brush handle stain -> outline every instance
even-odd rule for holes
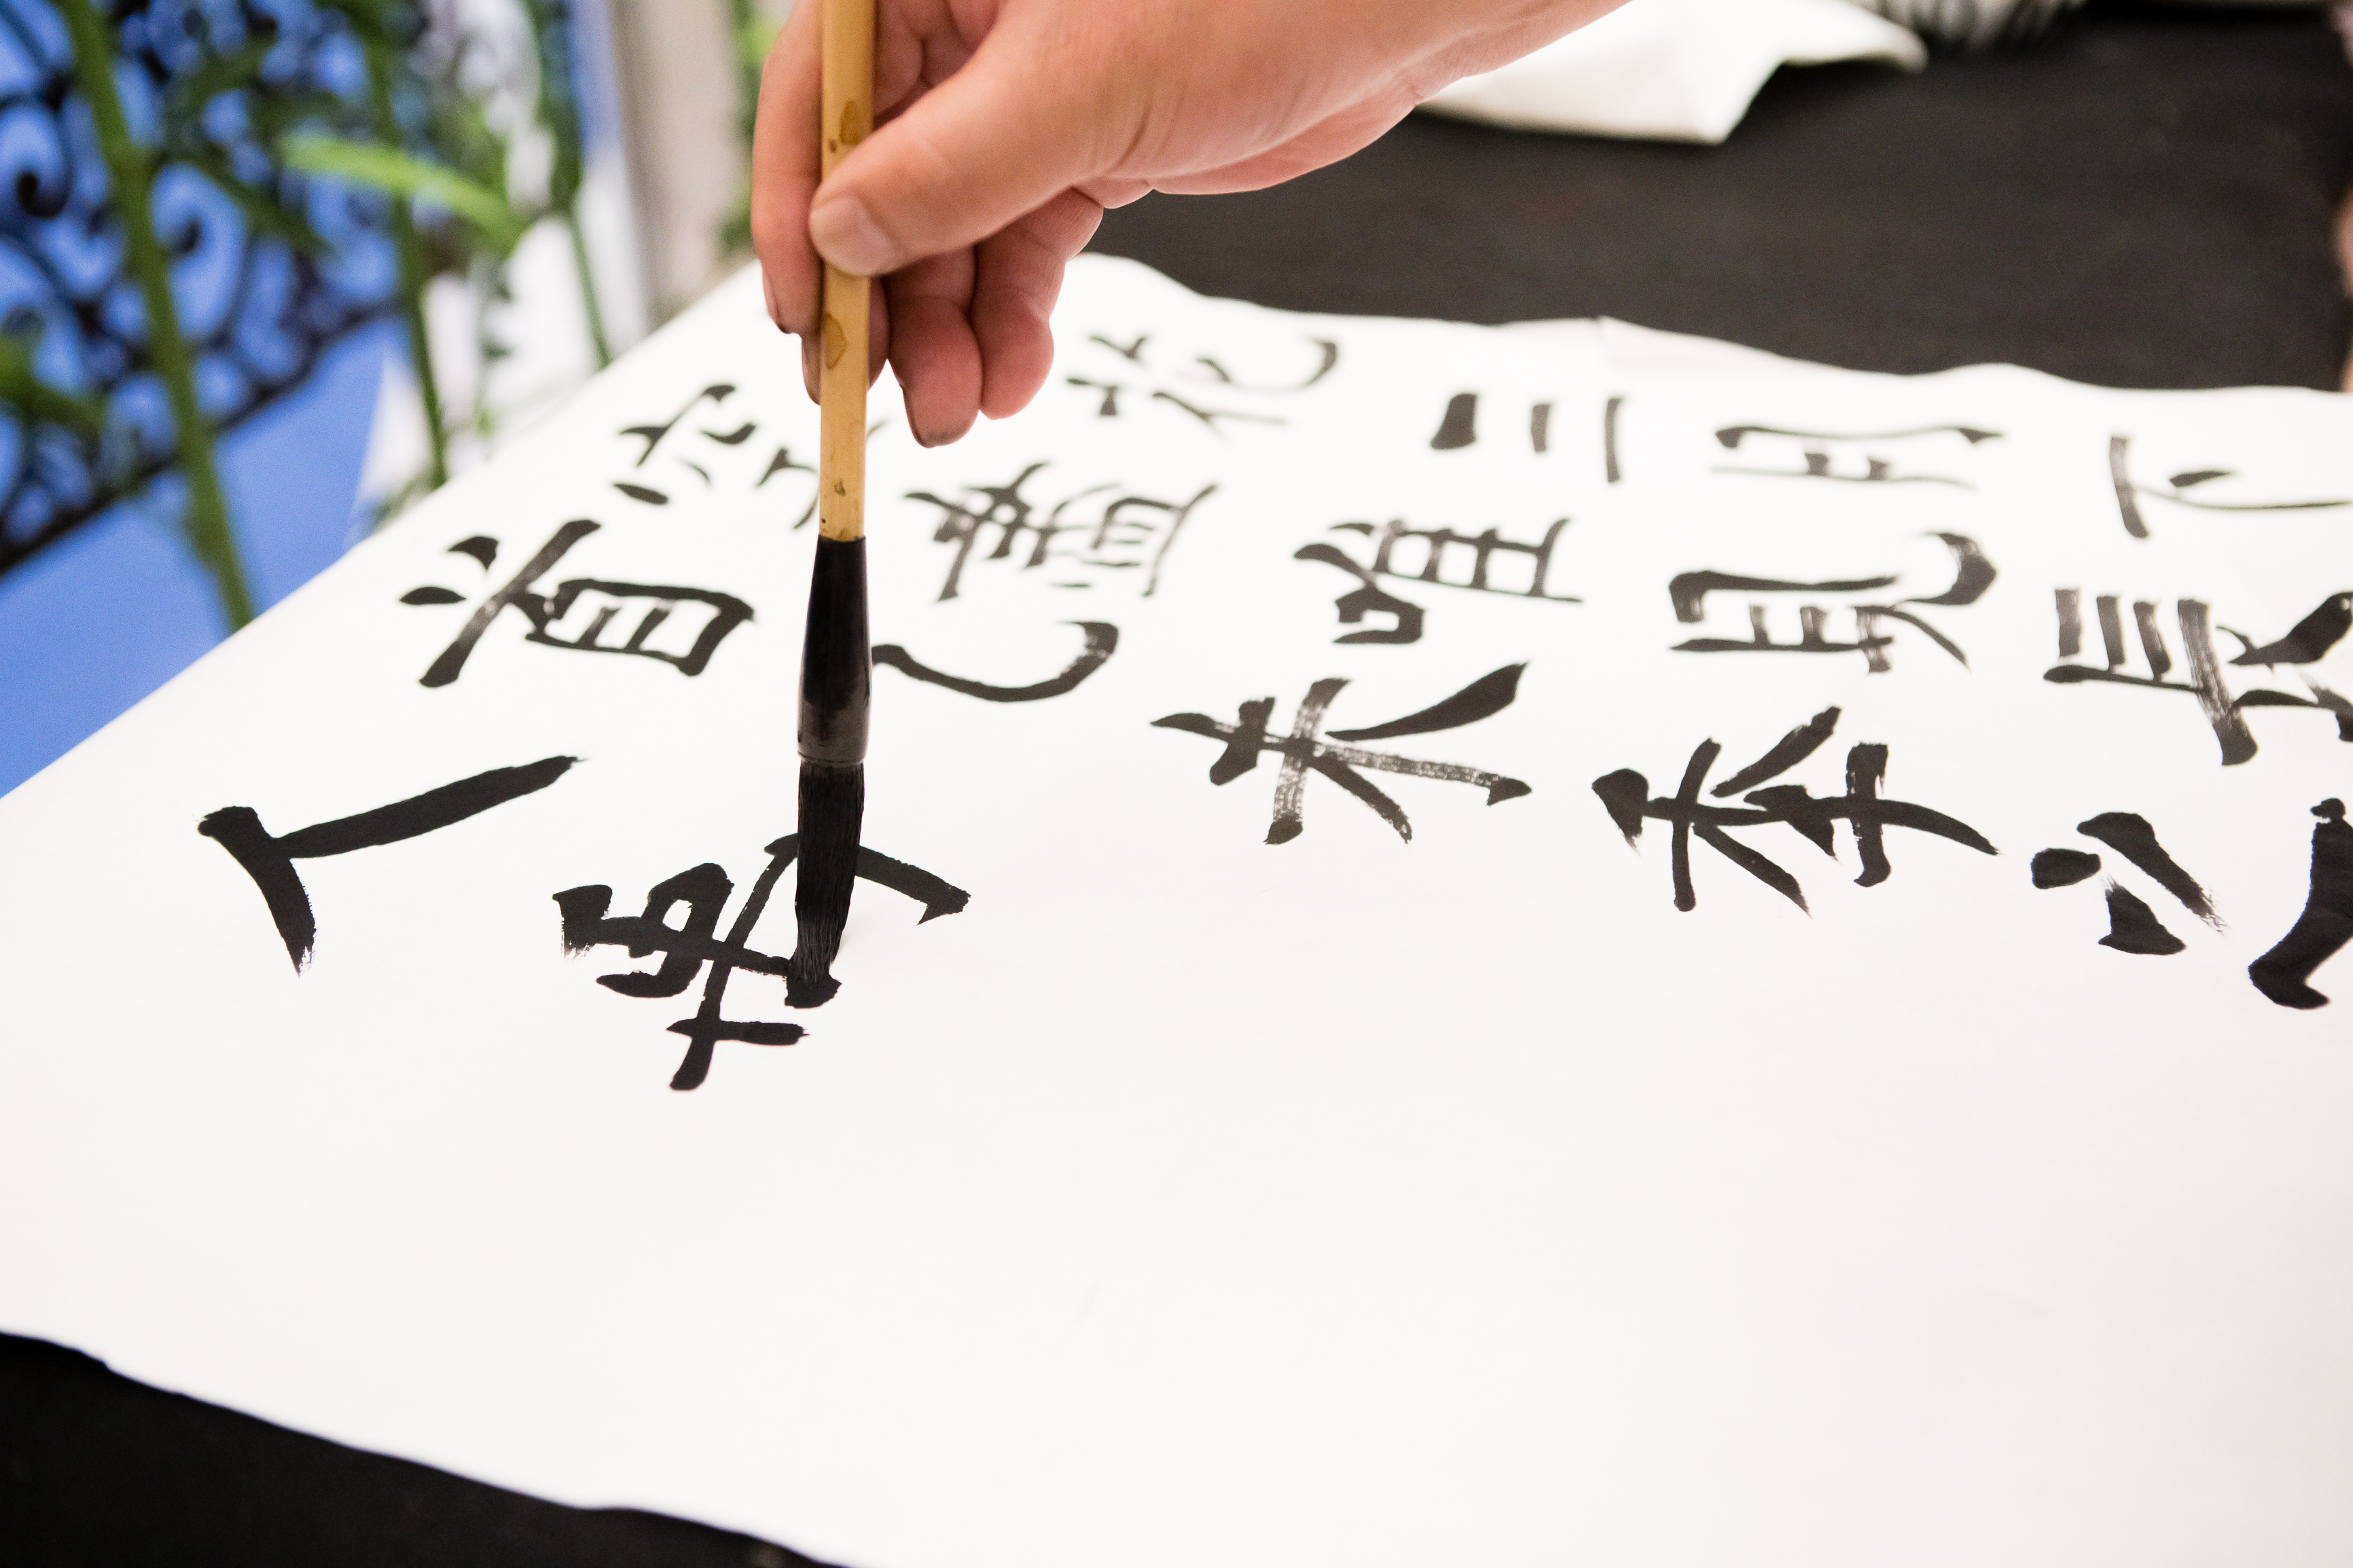
[[[864,531],[866,405],[870,374],[871,279],[825,265],[820,302],[819,389],[821,417],[818,524],[826,540],[860,541]],[[821,0],[821,178],[829,175],[872,129],[873,0]]]

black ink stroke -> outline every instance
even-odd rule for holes
[[[714,384],[704,388],[668,421],[659,425],[647,425],[627,427],[620,434],[645,439],[646,446],[633,466],[642,468],[667,437],[692,409],[707,400],[714,405],[723,404],[737,389],[730,384]],[[751,428],[747,426],[743,435],[748,435]]]
[[[668,1025],[668,1032],[685,1036],[689,1047],[669,1087],[677,1091],[693,1090],[705,1081],[719,1041],[787,1047],[806,1037],[807,1029],[791,1022],[732,1019],[723,1016],[726,987],[738,970],[786,980],[790,1007],[818,1006],[829,1000],[839,987],[828,983],[818,994],[798,990],[791,958],[754,950],[748,943],[784,873],[798,857],[799,837],[790,834],[766,846],[769,858],[723,941],[716,935],[717,923],[733,891],[732,881],[716,863],[705,863],[659,883],[649,892],[641,915],[610,917],[612,889],[602,885],[578,887],[552,895],[559,907],[564,950],[575,957],[600,946],[623,946],[633,959],[662,954],[658,968],[598,976],[598,984],[626,997],[659,998],[681,994],[706,963],[711,965],[696,1016]],[[929,872],[861,847],[855,868],[857,877],[908,897],[924,907],[918,925],[966,909],[971,895]],[[682,902],[688,914],[676,927],[668,922],[670,911]]]
[[[2189,492],[2215,480],[2237,477],[2234,470],[2209,468],[2172,474],[2166,488],[2137,484],[2131,472],[2132,437],[2117,434],[2110,438],[2109,468],[2122,522],[2130,536],[2146,541],[2150,535],[2139,498],[2144,496],[2206,512],[2242,514],[2332,510],[2353,506],[2353,498],[2276,502],[2217,502],[2200,500]]]
[[[456,681],[476,646],[497,616],[529,595],[535,583],[580,541],[598,531],[601,525],[588,519],[575,519],[564,524],[511,581],[481,601],[451,644],[433,662],[419,683],[427,688],[440,688]]]
[[[1841,709],[1832,705],[1787,733],[1756,762],[1716,785],[1711,793],[1717,798],[1728,798],[1783,773],[1807,759],[1831,738],[1841,716]]]
[[[2100,945],[2131,954],[2151,956],[2172,956],[2184,951],[2187,944],[2167,929],[2148,904],[2112,880],[2105,892],[2111,924],[2110,933],[2099,939]]]
[[[1406,842],[1413,840],[1411,824],[1401,807],[1356,770],[1361,769],[1474,785],[1485,789],[1489,806],[1531,794],[1531,786],[1519,780],[1458,764],[1430,762],[1337,744],[1324,738],[1323,725],[1332,701],[1350,682],[1335,678],[1314,681],[1298,706],[1290,735],[1278,739],[1269,735],[1274,699],[1242,701],[1236,723],[1224,723],[1198,713],[1175,714],[1154,721],[1154,727],[1171,729],[1224,742],[1224,750],[1209,770],[1210,784],[1220,787],[1254,770],[1262,752],[1281,756],[1272,819],[1265,842],[1272,846],[1291,842],[1303,832],[1303,805],[1306,775],[1311,771],[1331,780],[1376,813]],[[1510,702],[1490,705],[1504,684],[1515,692],[1519,667],[1506,667],[1411,720],[1418,732],[1473,723]],[[1451,705],[1460,716],[1426,723]],[[1388,727],[1374,726],[1356,734],[1370,734]]]
[[[1711,739],[1695,747],[1673,797],[1652,797],[1645,775],[1625,768],[1593,781],[1592,789],[1630,846],[1639,846],[1646,820],[1666,821],[1671,826],[1671,866],[1675,908],[1688,913],[1697,907],[1689,848],[1694,836],[1804,911],[1810,909],[1799,881],[1778,864],[1732,837],[1728,829],[1773,825],[1788,826],[1827,855],[1835,855],[1834,823],[1844,820],[1853,834],[1862,869],[1855,883],[1867,888],[1883,883],[1893,873],[1883,837],[1888,827],[1901,827],[1946,838],[1989,856],[2000,853],[1991,843],[1965,823],[1925,806],[1883,796],[1890,748],[1879,743],[1856,744],[1849,750],[1844,795],[1817,799],[1804,785],[1784,784],[1751,791],[1745,796],[1746,808],[1706,805],[1700,795],[1723,749]],[[1829,733],[1823,721],[1835,725],[1835,709],[1785,736],[1758,762],[1734,776],[1753,781],[1774,760],[1787,755],[1776,773],[1810,753]]]
[[[2153,601],[2138,601],[2134,605],[2136,627],[2152,674],[2146,678],[2122,673],[2127,658],[2117,595],[2100,595],[2096,604],[2106,668],[2065,662],[2045,671],[2044,680],[2062,685],[2104,683],[2189,694],[2196,699],[2215,736],[2224,766],[2242,765],[2259,752],[2253,732],[2223,680],[2221,662],[2213,645],[2210,605],[2187,597],[2177,602],[2177,618],[2191,679],[2186,682],[2166,680],[2173,666]],[[2059,640],[2063,659],[2081,652],[2080,592],[2070,589],[2058,592]]]
[[[1430,439],[1430,446],[1434,450],[1455,450],[1470,447],[1476,442],[1476,415],[1479,397],[1476,393],[1455,394],[1450,400],[1439,428]]]
[[[1985,595],[1999,574],[1976,542],[1965,535],[1935,533],[1952,553],[1955,571],[1952,584],[1935,595],[1911,595],[1886,603],[1850,605],[1857,626],[1854,642],[1834,642],[1826,634],[1827,614],[1820,606],[1799,606],[1800,638],[1796,644],[1773,641],[1764,605],[1749,605],[1750,635],[1747,638],[1697,637],[1674,645],[1672,651],[1708,654],[1775,652],[1808,654],[1863,653],[1871,674],[1885,673],[1893,668],[1884,651],[1895,639],[1883,632],[1882,622],[1894,621],[1916,628],[1966,669],[1969,663],[1960,645],[1905,605],[1969,606]],[[1807,582],[1702,571],[1679,574],[1669,584],[1670,599],[1679,623],[1696,624],[1704,619],[1706,597],[1713,592],[1742,592],[1760,594],[1874,593],[1896,584],[1896,575]]]
[[[2129,465],[2130,437],[2118,435],[2111,437],[2109,452],[2110,474],[2123,524],[2130,537],[2147,541],[2150,535],[2137,501],[2137,488],[2131,477]]]
[[[1971,448],[1984,442],[2000,438],[2000,433],[1957,426],[1940,426],[1875,433],[1841,434],[1750,425],[1724,427],[1715,432],[1716,439],[1727,451],[1739,451],[1750,437],[1777,437],[1799,442],[1803,468],[1717,466],[1717,473],[1878,484],[1931,483],[1969,489],[1968,481],[1946,476],[1899,474],[1888,459],[1865,452],[1863,472],[1839,472],[1831,448],[1836,445],[1906,441],[1941,435],[1959,436]]]
[[[1704,602],[1708,594],[1716,592],[1814,593],[1870,593],[1894,585],[1898,577],[1888,575],[1867,578],[1802,582],[1738,575],[1713,571],[1680,573],[1669,584],[1671,601],[1678,622],[1695,625],[1704,620]],[[1729,644],[1736,648],[1746,645]]]
[[[2053,847],[2036,852],[2031,862],[2031,885],[2038,889],[2046,890],[2077,885],[2098,874],[2103,866],[2102,858],[2097,854],[2063,847]]]
[[[2282,664],[2300,666],[2320,662],[2353,627],[2353,592],[2334,594],[2278,639],[2257,647],[2252,638],[2225,626],[2216,627],[2241,641],[2244,651],[2229,661],[2232,666],[2274,668]]]
[[[2222,925],[2207,890],[2162,847],[2149,821],[2133,813],[2112,812],[2101,814],[2078,825],[2078,832],[2110,847],[2153,879],[2193,914],[2219,931]]]
[[[2353,826],[2348,826],[2345,802],[2332,797],[2311,809],[2319,821],[2313,837],[2309,892],[2306,906],[2285,937],[2249,967],[2250,979],[2260,993],[2278,1005],[2307,1011],[2327,1005],[2330,998],[2307,984],[2315,972],[2353,940]]]
[[[1056,677],[1021,688],[995,686],[944,673],[916,661],[900,644],[875,645],[871,655],[874,665],[895,668],[913,679],[986,701],[1010,703],[1039,701],[1063,696],[1076,689],[1111,658],[1118,646],[1118,626],[1100,622],[1073,622],[1082,632],[1085,643],[1079,656]]]
[[[1408,645],[1419,642],[1424,629],[1425,609],[1388,592],[1377,582],[1377,574],[1329,543],[1318,542],[1301,547],[1293,559],[1335,566],[1356,577],[1360,585],[1339,595],[1335,601],[1339,621],[1344,626],[1358,626],[1372,613],[1393,616],[1393,626],[1344,634],[1334,640],[1339,645],[1390,644]]]
[[[1500,668],[1430,707],[1394,721],[1369,727],[1329,731],[1335,739],[1346,742],[1381,741],[1437,732],[1465,726],[1501,712],[1516,700],[1519,682],[1527,667],[1525,662]]]
[[[210,813],[198,823],[198,832],[219,842],[247,872],[261,893],[296,972],[303,971],[311,958],[317,932],[314,910],[292,861],[324,858],[396,843],[431,833],[554,784],[579,759],[556,755],[527,765],[491,770],[395,804],[277,837],[269,834],[254,808],[232,805]]]
[[[419,683],[432,689],[456,682],[485,631],[510,607],[531,624],[524,640],[569,651],[626,655],[668,663],[690,678],[701,674],[725,637],[754,617],[750,605],[731,595],[687,587],[578,578],[561,583],[551,595],[535,592],[536,583],[573,547],[601,526],[584,518],[565,523],[511,581],[480,602],[450,645],[435,659]],[[703,617],[690,647],[682,653],[651,646],[651,637],[688,605],[699,606]],[[410,605],[438,605],[463,602],[461,596],[439,588],[419,588],[401,596]],[[480,538],[452,547],[487,562],[495,556],[496,542]],[[584,601],[588,608],[584,628],[567,636],[554,629]],[[617,621],[628,628],[611,641],[606,636]],[[489,545],[488,557],[467,547]],[[622,620],[633,608],[638,612],[633,624]]]

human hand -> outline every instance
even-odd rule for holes
[[[771,318],[799,338],[812,397],[821,255],[844,270],[884,279],[873,293],[872,371],[893,364],[916,439],[932,446],[961,437],[979,413],[1003,418],[1025,406],[1042,384],[1053,357],[1049,321],[1066,264],[1091,237],[1103,211],[1154,191],[1201,195],[1263,188],[1338,160],[1367,144],[1448,81],[1504,64],[1615,7],[1621,0],[878,0],[874,93],[876,129],[818,188],[819,0],[800,0],[765,66],[754,141],[752,221]]]

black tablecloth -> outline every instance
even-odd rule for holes
[[[1920,79],[1861,65],[1783,73],[1721,150],[1527,135],[1416,116],[1354,160],[1271,192],[1208,198],[1153,197],[1108,216],[1095,248],[1144,259],[1198,289],[1297,309],[1499,321],[1602,314],[1857,368],[1908,372],[2006,360],[2104,384],[2180,387],[2259,383],[2336,386],[2353,323],[2331,245],[2332,213],[2353,174],[2353,68],[2318,15],[2093,8],[2044,51],[2000,59],[1938,61]],[[576,1510],[322,1441],[127,1381],[74,1352],[0,1335],[0,1560],[13,1565],[311,1564],[338,1568],[450,1563],[776,1568],[807,1561],[769,1543],[644,1513]]]
[[[2001,361],[2120,387],[2340,386],[2353,321],[2332,240],[2336,205],[2353,179],[2353,75],[2343,43],[2318,12],[2148,8],[2097,5],[2047,47],[2027,54],[1937,61],[1920,77],[1862,63],[1781,72],[1722,148],[1521,133],[1418,114],[1355,158],[1268,192],[1213,197],[1153,196],[1108,215],[1092,248],[1145,261],[1197,290],[1293,309],[1498,321],[1603,315],[1856,369],[1907,373]]]

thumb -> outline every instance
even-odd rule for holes
[[[993,236],[1071,186],[1101,174],[1127,142],[1101,65],[1074,57],[1092,52],[1066,38],[1029,37],[1000,25],[960,69],[867,138],[818,188],[809,211],[808,230],[814,248],[830,263],[854,274],[881,275]]]

